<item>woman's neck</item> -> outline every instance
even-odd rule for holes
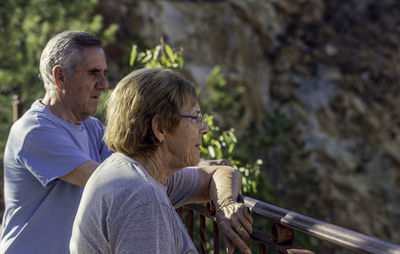
[[[132,158],[139,162],[146,171],[155,179],[161,184],[165,184],[168,178],[174,173],[180,169],[175,169],[170,166],[171,164],[160,151],[160,149],[157,149],[155,153],[149,157],[137,155]]]

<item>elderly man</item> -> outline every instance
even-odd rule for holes
[[[112,154],[103,141],[104,127],[97,119],[90,116],[96,112],[101,92],[108,89],[108,82],[105,76],[107,69],[106,59],[100,40],[94,36],[84,32],[66,31],[57,35],[49,41],[42,53],[40,64],[40,72],[46,91],[45,97],[34,102],[29,110],[11,128],[4,155],[4,180],[5,212],[3,220],[3,232],[0,244],[0,253],[69,253],[69,244],[73,223],[85,184],[98,165]],[[247,245],[248,237],[239,237],[230,225],[243,219],[243,209],[230,210],[233,207],[224,205],[235,201],[240,189],[238,172],[234,172],[226,178],[227,186],[218,186],[217,191],[226,194],[217,206],[221,206],[219,220],[223,232],[243,250],[249,252]],[[229,183],[235,183],[239,186],[233,186]],[[231,253],[234,247],[229,247]]]
[[[98,120],[89,116],[96,112],[101,92],[108,89],[108,82],[105,76],[107,66],[100,39],[87,33],[67,31],[57,35],[49,41],[42,53],[40,64],[40,71],[46,91],[44,98],[34,102],[29,110],[11,128],[4,155],[4,182],[5,212],[3,220],[3,231],[0,246],[1,253],[68,253],[68,246],[74,218],[81,198],[82,188],[99,163],[109,156],[111,152],[102,140],[104,127]]]

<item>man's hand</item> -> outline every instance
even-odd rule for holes
[[[252,232],[252,224],[253,220],[246,206],[240,203],[235,202],[223,206],[217,210],[216,215],[216,220],[223,234],[224,241],[227,249],[227,253],[232,254],[234,251],[235,244],[242,252],[246,253],[251,253],[250,246],[250,235]]]

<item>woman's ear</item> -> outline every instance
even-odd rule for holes
[[[65,70],[59,65],[57,65],[53,67],[53,76],[55,84],[60,90],[64,90],[65,88]]]
[[[165,131],[163,129],[161,123],[160,125],[161,117],[158,115],[156,115],[152,120],[152,130],[154,134],[160,143],[163,143],[165,139]]]

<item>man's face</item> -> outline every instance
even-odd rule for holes
[[[67,74],[65,78],[65,88],[63,92],[63,104],[69,116],[70,122],[78,123],[81,121],[86,120],[88,117],[96,112],[101,93],[104,90],[108,89],[108,82],[105,74],[107,70],[107,66],[103,49],[99,47],[91,47],[82,49],[81,54],[81,59],[76,65],[73,73]]]

